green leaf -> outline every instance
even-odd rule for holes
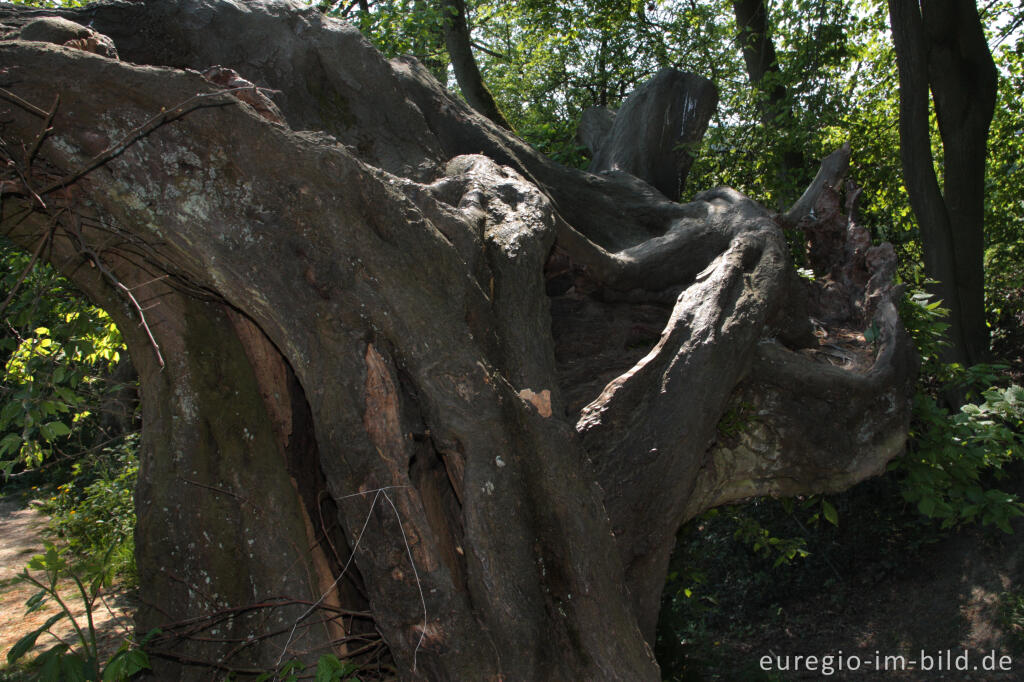
[[[39,680],[46,682],[59,682],[62,678],[60,669],[62,656],[68,649],[67,645],[62,643],[51,648],[41,654],[32,662],[39,667]]]
[[[70,405],[74,405],[79,403],[83,400],[80,396],[70,389],[64,386],[57,386],[54,390],[60,398]]]
[[[315,682],[335,682],[345,678],[358,670],[358,666],[349,662],[342,662],[337,657],[332,654],[325,654],[319,658],[315,678]]]
[[[0,456],[7,454],[9,452],[13,453],[18,451],[22,443],[22,439],[18,434],[10,433],[5,436],[0,442]]]
[[[828,501],[822,498],[821,503],[822,512],[826,520],[833,525],[838,527],[838,514],[836,508]]]
[[[49,598],[49,593],[45,590],[40,590],[29,598],[26,602],[27,613],[34,612],[43,606]]]
[[[129,679],[137,673],[150,668],[150,659],[144,650],[130,646],[129,642],[124,642],[119,651],[110,659],[104,669],[102,677],[103,682],[122,682]]]
[[[70,427],[59,421],[51,421],[41,426],[40,431],[46,441],[52,441],[59,437],[67,435],[70,433]]]
[[[289,682],[292,680],[297,680],[297,673],[302,671],[305,666],[298,659],[292,659],[284,664],[277,674],[284,677],[285,682]]]
[[[76,653],[69,653],[59,657],[60,664],[61,682],[91,682],[94,678],[95,666],[92,661],[84,659]]]
[[[17,661],[35,646],[36,641],[41,634],[45,632],[53,625],[68,614],[62,611],[48,619],[44,624],[35,630],[24,636],[11,648],[7,655],[8,665]]]
[[[13,401],[6,403],[0,412],[0,428],[4,428],[15,419],[15,417],[21,414],[23,410],[23,406],[20,402]]]

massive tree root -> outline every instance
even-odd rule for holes
[[[916,363],[893,306],[890,251],[869,249],[862,232],[838,211],[837,191],[850,152],[837,152],[793,211],[778,217],[727,187],[676,204],[642,179],[625,173],[589,174],[555,165],[451,96],[412,60],[386,61],[351,28],[293,5],[188,0],[100,5],[60,13],[111,40],[121,61],[70,45],[15,40],[43,12],[0,7],[8,42],[0,42],[3,234],[29,249],[47,239],[44,256],[118,320],[141,378],[144,409],[136,543],[144,606],[138,626],[168,628],[155,647],[163,679],[190,678],[193,665],[245,672],[330,651],[365,662],[389,660],[404,679],[659,679],[650,648],[667,562],[680,524],[712,506],[751,496],[839,490],[878,472],[903,448]],[[815,282],[795,276],[780,225],[803,227],[814,241]],[[220,83],[202,76],[214,65],[236,72]]]

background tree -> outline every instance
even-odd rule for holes
[[[983,262],[985,243],[984,233],[986,152],[988,135],[997,95],[998,77],[974,1],[969,0],[941,3],[891,0],[889,4],[900,79],[900,133],[904,178],[920,230],[926,273],[936,281],[936,292],[950,309],[950,358],[967,365],[979,362],[988,355],[988,331],[985,319]],[[943,187],[941,191],[935,172],[929,121],[929,90],[932,96],[943,150]]]
[[[472,51],[472,40],[467,20],[464,0],[441,0],[441,7],[444,14],[445,37],[447,49],[460,90],[470,105],[475,109],[499,125],[507,129],[510,127],[482,78]]]
[[[736,0],[733,4],[738,34],[738,41],[741,46],[751,88],[756,92],[755,96],[763,125],[777,135],[779,130],[788,131],[794,129],[793,112],[783,80],[773,40],[769,31],[768,8],[766,0]],[[791,175],[796,179],[803,179],[804,159],[802,149],[790,142],[782,151],[779,173],[783,179]]]

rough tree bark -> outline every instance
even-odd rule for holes
[[[958,0],[942,3],[922,3],[917,0],[890,0],[889,8],[900,81],[900,141],[905,184],[920,229],[926,273],[937,282],[934,289],[949,311],[950,360],[970,365],[984,360],[988,353],[989,339],[984,306],[984,190],[987,140],[997,94],[998,77],[974,0]],[[939,188],[932,151],[929,117],[929,89],[932,95],[943,148],[943,190]]]
[[[621,171],[644,179],[670,199],[678,200],[684,188],[686,178],[695,159],[693,150],[702,140],[718,102],[718,92],[713,82],[702,77],[665,67],[635,91],[616,113],[602,107],[590,107],[583,112],[577,136],[591,151],[593,157],[588,169],[592,173]]]
[[[631,174],[593,175],[556,165],[451,96],[414,60],[385,61],[354,29],[299,5],[218,0],[102,4],[59,13],[112,39],[121,61],[68,45],[16,40],[26,24],[47,12],[0,5],[0,120],[3,235],[28,248],[46,238],[48,259],[118,320],[140,377],[144,405],[137,534],[142,630],[165,628],[154,647],[160,680],[194,679],[200,666],[247,672],[332,651],[372,666],[389,660],[403,679],[660,679],[650,648],[669,556],[679,524],[713,505],[756,495],[839,490],[881,470],[904,444],[915,360],[892,303],[892,250],[874,246],[839,211],[838,189],[850,150],[829,156],[805,197],[785,216],[774,216],[732,189],[719,188],[679,205]],[[815,283],[797,278],[788,260],[780,223],[803,226],[814,243]],[[216,64],[267,90],[224,88],[201,75]],[[874,345],[859,334],[873,323],[881,332]],[[271,95],[286,123],[274,123]]]

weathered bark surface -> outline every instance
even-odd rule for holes
[[[576,135],[578,141],[590,151],[592,155],[598,154],[610,131],[615,121],[615,112],[600,106],[591,106],[582,112]]]
[[[718,93],[714,83],[702,77],[666,67],[634,92],[614,115],[606,114],[599,108],[586,111],[581,126],[581,139],[594,155],[588,170],[593,173],[619,171],[631,174],[649,183],[669,198],[675,200],[680,197],[689,171],[695,159],[694,148],[701,142],[718,102]]]
[[[113,39],[122,61],[42,42],[0,41],[3,233],[24,246],[50,234],[49,259],[116,318],[128,341],[145,398],[136,542],[144,600],[140,628],[172,624],[157,645],[160,679],[194,679],[193,664],[248,671],[333,650],[373,666],[386,651],[402,679],[660,679],[649,649],[668,558],[680,523],[714,504],[754,495],[838,489],[879,471],[903,446],[914,362],[884,281],[889,256],[864,252],[862,236],[834,208],[845,157],[792,217],[815,239],[818,216],[844,224],[848,238],[830,241],[822,262],[838,264],[811,284],[793,275],[776,217],[732,189],[717,189],[681,206],[631,174],[594,175],[558,166],[452,97],[414,60],[385,61],[351,28],[296,5],[189,0],[103,5],[61,13]],[[272,95],[287,125],[277,124],[200,74],[213,64],[229,68]],[[12,34],[38,12],[1,6],[0,21]],[[754,415],[739,428],[723,429],[722,416],[737,410]],[[834,346],[857,361],[846,367],[824,366]],[[873,321],[881,333],[874,346],[858,334]],[[847,300],[841,316],[820,307]]]

